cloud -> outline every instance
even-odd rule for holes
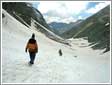
[[[55,22],[59,22],[61,18],[57,17],[45,16],[44,17],[47,22],[48,23]]]
[[[87,13],[91,13],[92,14],[96,13],[111,3],[108,1],[104,2],[103,2],[96,5],[96,6],[91,8],[86,11]]]
[[[92,2],[86,1],[38,1],[38,6],[37,6],[38,8],[37,9],[42,13],[44,17],[47,22],[47,23],[54,22],[54,21],[57,22],[62,22],[67,23],[75,21],[78,19],[82,19],[86,17],[86,18],[91,15],[97,12],[109,4],[109,1],[102,1],[96,2],[96,6],[95,4],[93,7]],[[88,5],[89,5],[91,6],[92,7],[88,9],[89,6]]]
[[[53,10],[58,7],[59,7],[59,5],[56,1],[50,2],[52,1],[41,1],[39,2],[40,4],[39,3],[38,8],[41,12],[43,14]]]
[[[82,16],[78,16],[78,19],[83,19],[83,17]]]
[[[40,5],[39,3],[38,8],[41,12],[42,13],[44,14],[50,12],[50,13],[53,12],[52,14],[54,14],[55,11],[55,14],[60,15],[62,15],[66,17],[69,15],[74,14],[78,14],[79,13],[87,7],[85,6],[89,3],[88,2],[76,1],[40,1]]]
[[[47,23],[56,22],[61,22],[66,23],[75,22],[76,21],[73,17],[65,18],[62,19],[61,17],[54,17],[48,16],[44,16],[44,17],[47,22]]]
[[[78,15],[81,11],[85,10],[89,2],[83,1],[42,1],[38,2],[40,3],[38,6],[38,10],[44,15],[46,15],[46,17],[45,17],[48,22],[50,22],[54,20],[55,21],[59,21],[60,19],[60,21],[68,23],[68,22],[75,21],[75,18],[74,20],[73,16]]]

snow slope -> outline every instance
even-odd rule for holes
[[[109,83],[110,75],[110,57],[109,52],[105,53],[106,54],[101,54],[102,51],[98,50],[93,50],[89,47],[87,47],[88,42],[82,39],[77,39],[71,40],[71,43],[72,47],[56,42],[48,38],[43,34],[34,30],[32,30],[28,28],[19,22],[2,9],[2,13],[6,16],[2,20],[2,83]],[[32,33],[36,33],[36,39],[38,43],[39,47],[39,51],[37,55],[36,56],[35,64],[32,66],[28,66],[29,57],[28,53],[25,53],[25,46]],[[59,56],[58,51],[61,47],[63,54],[63,56]]]

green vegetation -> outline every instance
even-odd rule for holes
[[[62,34],[64,35],[61,35],[65,38],[71,38],[71,37],[75,38],[79,38],[83,37],[81,38],[87,37],[89,42],[92,43],[89,45],[92,45],[93,50],[94,49],[105,49],[104,53],[105,52],[106,52],[110,50],[110,7],[108,6],[106,7],[97,13],[92,16],[88,18],[84,21],[81,23],[80,24],[77,28],[73,28],[70,30]]]

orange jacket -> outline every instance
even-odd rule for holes
[[[36,42],[34,43],[32,43],[28,42],[26,46],[26,53],[28,48],[29,53],[30,52],[32,52],[37,53],[38,51],[38,46]]]

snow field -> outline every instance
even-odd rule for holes
[[[101,54],[102,50],[94,50],[89,47],[87,47],[88,43],[88,42],[82,39],[77,39],[71,40],[71,43],[72,47],[67,46],[63,44],[56,42],[48,38],[43,34],[34,30],[30,29],[23,25],[11,16],[5,11],[1,11],[5,14],[5,18],[2,19],[2,82],[5,83],[109,83],[110,73],[110,57],[109,52],[105,53],[106,54]],[[31,36],[32,32],[36,34],[36,38],[39,48],[38,54],[36,55],[35,64],[32,66],[28,66],[29,57],[28,53],[25,53],[25,47],[28,40]],[[58,50],[62,48],[63,56],[59,56],[58,51]]]

